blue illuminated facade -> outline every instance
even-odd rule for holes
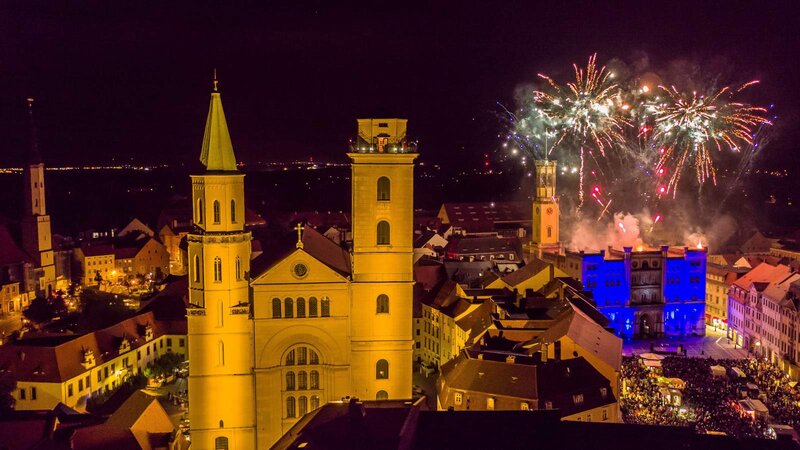
[[[583,282],[585,290],[591,292],[598,309],[607,317],[616,334],[624,338],[646,338],[651,337],[705,335],[705,317],[706,249],[672,248],[663,245],[659,250],[632,251],[629,247],[619,250],[612,249],[595,253],[571,252],[561,255],[543,255],[543,259],[556,263],[560,269]]]

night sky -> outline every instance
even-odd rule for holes
[[[603,63],[615,57],[630,61],[646,53],[654,70],[664,70],[677,59],[685,59],[722,72],[729,81],[763,80],[747,99],[775,106],[779,119],[767,164],[776,164],[795,152],[800,98],[797,63],[800,50],[800,18],[791,3],[755,2],[591,2],[597,5],[561,5],[568,2],[430,2],[426,5],[397,2],[371,2],[356,6],[333,6],[323,1],[258,2],[280,6],[229,6],[229,2],[7,1],[0,1],[0,165],[18,164],[25,145],[23,98],[35,96],[42,153],[50,165],[101,163],[132,159],[138,163],[194,161],[199,153],[213,66],[218,69],[225,108],[238,158],[247,162],[312,158],[345,162],[346,140],[355,134],[355,118],[375,115],[407,117],[424,159],[444,163],[477,164],[483,153],[498,149],[497,101],[513,104],[515,87],[535,79],[537,71],[558,76],[596,51]]]

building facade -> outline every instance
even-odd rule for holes
[[[353,250],[343,248],[310,227],[296,224],[297,237],[286,241],[286,252],[267,252],[251,262],[250,233],[244,230],[244,175],[238,172],[219,93],[215,90],[212,95],[201,159],[207,170],[201,175],[192,175],[194,226],[188,237],[189,290],[188,335],[190,354],[189,396],[193,449],[268,448],[305,414],[328,402],[352,396],[367,399],[411,399],[412,349],[413,168],[417,154],[406,138],[406,119],[358,119],[358,139],[348,155],[352,161]]]
[[[79,336],[71,335],[21,339],[13,343],[0,346],[0,370],[13,374],[17,382],[17,389],[11,393],[16,402],[15,410],[51,410],[59,403],[78,410],[85,410],[86,403],[91,396],[113,391],[130,376],[137,374],[158,357],[168,352],[186,355],[186,340],[185,329],[181,324],[156,320],[152,311],[132,317],[110,327]]]

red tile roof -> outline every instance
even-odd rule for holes
[[[147,312],[130,318],[104,329],[78,336],[65,336],[22,339],[13,344],[0,346],[0,370],[14,373],[19,381],[42,382],[64,382],[87,371],[82,364],[84,357],[84,350],[91,350],[98,366],[119,356],[119,349],[123,338],[128,339],[132,351],[145,344],[145,330],[147,325],[151,325],[154,339],[166,334],[180,334],[181,328],[173,321],[159,321],[154,319],[153,312]]]

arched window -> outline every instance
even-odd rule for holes
[[[309,364],[312,365],[318,365],[319,363],[319,358],[317,353],[313,350],[309,350]]]
[[[308,411],[308,402],[307,397],[303,396],[302,396],[300,397],[299,398],[299,417],[301,417],[307,413]]]
[[[318,313],[318,306],[316,297],[310,297],[309,300],[309,307],[308,316],[311,317],[317,317]]]
[[[294,390],[296,389],[295,382],[295,373],[293,372],[287,372],[286,377],[286,390]]]
[[[231,223],[236,223],[236,204],[234,199],[232,199],[231,202],[230,207],[230,211]]]
[[[200,271],[201,273],[200,260],[199,255],[195,255],[193,269],[194,270],[193,274],[193,278],[194,282],[200,282]]]
[[[318,408],[319,408],[319,397],[315,395],[312,395],[310,398],[310,407],[312,411]]]
[[[330,315],[330,302],[329,298],[325,297],[321,299],[321,316],[324,317],[329,317]]]
[[[224,364],[224,344],[222,341],[218,341],[218,360],[217,365],[219,366],[223,366]]]
[[[376,367],[376,379],[389,379],[389,363],[385,359],[377,360]]]
[[[308,349],[305,347],[300,347],[297,349],[298,357],[297,363],[300,365],[306,365],[308,361]]]
[[[286,403],[286,412],[287,418],[292,418],[296,417],[296,405],[295,407],[296,402],[294,397],[291,396],[287,398]]]
[[[198,199],[197,212],[197,216],[196,214],[198,224],[203,224],[204,218],[203,200],[202,199]]]
[[[214,281],[217,282],[221,282],[222,280],[222,265],[221,258],[219,257],[215,257],[214,260]]]
[[[305,317],[306,312],[305,309],[305,300],[303,297],[299,297],[297,300],[296,308],[297,312],[296,317],[301,318]]]
[[[376,304],[376,313],[380,314],[383,313],[389,313],[389,299],[387,295],[382,294],[377,297]]]
[[[293,301],[292,299],[287,297],[284,301],[284,315],[286,318],[290,318],[294,317],[293,312],[294,310],[293,305]]]
[[[390,181],[388,177],[380,177],[377,182],[377,201],[390,201]]]
[[[381,390],[377,392],[376,396],[376,400],[388,400],[388,392],[384,390]]]
[[[272,317],[275,318],[281,318],[281,300],[278,298],[273,298],[272,301]]]
[[[236,277],[237,280],[241,280],[241,260],[239,256],[237,256],[235,261]]]
[[[291,350],[286,356],[285,365],[290,366],[295,364],[295,350]]]
[[[220,205],[219,201],[215,200],[213,203],[213,214],[214,224],[219,224],[220,222]]]
[[[300,371],[297,376],[298,382],[298,389],[300,390],[304,390],[308,389],[307,377],[307,373],[304,371]]]
[[[215,440],[215,450],[229,450],[228,439],[227,437],[217,437]]]
[[[319,389],[319,372],[313,369],[310,373],[310,389]]]
[[[390,245],[390,224],[386,221],[380,221],[377,225],[377,245]]]
[[[549,226],[547,228],[547,236],[548,238],[552,237],[552,228],[553,227]]]

